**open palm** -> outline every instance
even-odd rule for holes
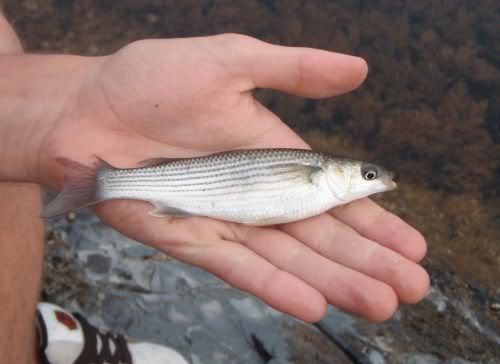
[[[80,79],[72,100],[57,124],[44,140],[42,155],[47,164],[45,182],[61,188],[64,172],[54,159],[61,156],[89,164],[94,154],[119,167],[133,167],[143,159],[158,157],[188,157],[232,149],[274,147],[308,148],[306,144],[277,117],[254,99],[249,91],[257,87],[270,88],[306,97],[328,97],[355,89],[366,76],[366,64],[359,58],[312,49],[279,47],[236,34],[201,38],[144,41],[133,43],[112,56],[92,59],[84,78]],[[259,297],[275,308],[307,321],[317,321],[325,314],[327,303],[376,321],[390,318],[400,302],[412,303],[421,300],[429,287],[428,275],[417,263],[425,255],[425,242],[418,232],[368,199],[363,199],[324,214],[303,221],[271,227],[253,227],[201,217],[183,218],[153,218],[146,213],[153,207],[146,203],[135,201],[113,201],[97,205],[96,212],[105,222],[134,239],[157,248],[183,261],[206,269],[232,285]]]

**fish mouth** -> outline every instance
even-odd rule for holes
[[[386,184],[388,188],[388,190],[393,190],[397,188],[397,184],[394,180],[393,182],[394,174],[395,173],[389,172]]]

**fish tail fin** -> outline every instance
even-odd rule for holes
[[[59,158],[55,159],[64,167],[65,172],[63,189],[44,209],[41,215],[42,218],[49,218],[63,215],[71,211],[84,207],[91,206],[103,200],[98,197],[97,190],[97,175],[103,170],[116,169],[103,160],[94,155],[94,161],[92,166],[87,166],[72,160],[65,158]]]

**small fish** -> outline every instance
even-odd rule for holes
[[[339,205],[376,193],[393,189],[397,186],[392,180],[393,174],[374,164],[334,157],[308,150],[296,149],[250,149],[224,152],[200,157],[180,159],[156,159],[144,161],[141,168],[119,169],[96,157],[93,168],[67,159],[59,158],[67,173],[63,190],[45,209],[41,217],[47,218],[65,214],[76,209],[109,200],[124,199],[148,201],[156,208],[149,213],[154,216],[204,216],[222,220],[261,226],[296,221],[319,214]]]

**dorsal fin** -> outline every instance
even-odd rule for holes
[[[143,160],[139,162],[138,161],[138,166],[144,168],[148,167],[152,167],[169,163],[179,160],[184,159],[182,158],[163,158],[159,157],[161,158],[151,158]]]

